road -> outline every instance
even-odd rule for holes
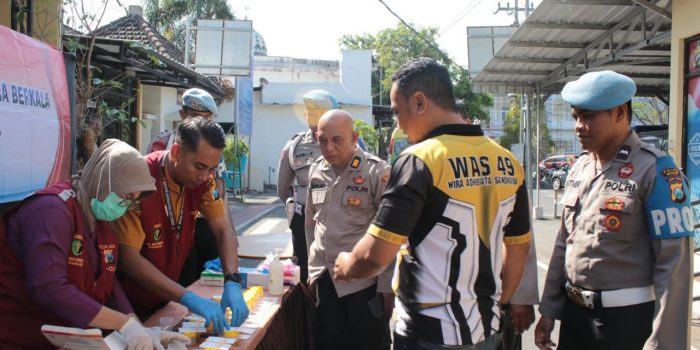
[[[540,190],[539,202],[544,211],[544,219],[538,220],[533,220],[533,231],[536,243],[538,272],[538,280],[540,295],[543,288],[545,277],[555,240],[561,221],[553,216],[554,210],[555,194],[553,190]],[[276,232],[287,232],[291,235],[287,226],[286,215],[283,208],[279,207],[274,209],[265,215],[240,234],[245,235],[262,234]],[[523,350],[536,350],[537,348],[534,344],[534,325],[523,335]],[[700,348],[700,327],[695,325],[699,320],[693,319],[693,348]],[[259,261],[252,260],[246,262],[244,258],[241,262],[241,266],[255,266]],[[558,333],[558,323],[552,334],[552,339],[556,344]],[[536,203],[536,192],[533,191],[532,198],[533,203]],[[557,198],[561,200],[561,194],[557,194]],[[538,320],[540,314],[536,312]],[[562,209],[559,205],[558,210]]]

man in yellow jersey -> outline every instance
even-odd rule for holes
[[[513,155],[485,136],[478,125],[467,125],[456,110],[451,79],[445,67],[428,58],[420,58],[404,64],[392,77],[391,108],[398,118],[399,124],[414,145],[405,150],[394,163],[387,188],[376,216],[367,233],[350,252],[340,253],[336,261],[335,278],[341,280],[364,278],[378,274],[399,255],[394,280],[398,318],[394,336],[394,349],[438,349],[447,346],[451,349],[496,349],[501,341],[500,336],[502,305],[508,303],[519,283],[527,258],[531,236],[527,195],[522,168]]]

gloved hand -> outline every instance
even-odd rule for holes
[[[128,350],[153,350],[153,345],[151,337],[147,329],[140,324],[135,318],[129,318],[127,322],[123,325],[119,331],[127,343],[128,347]]]
[[[162,330],[156,327],[147,329],[151,337],[154,346],[154,350],[165,350],[164,345],[168,345],[169,349],[171,344],[182,344],[184,349],[185,347],[190,344],[190,339],[187,337],[181,334],[169,331]]]
[[[180,303],[186,306],[192,312],[205,318],[206,320],[205,326],[209,326],[209,324],[213,324],[213,330],[216,335],[223,334],[223,331],[229,329],[230,327],[220,307],[216,302],[202,298],[190,291],[187,291],[181,298]]]
[[[249,311],[242,294],[240,283],[229,281],[224,284],[224,292],[221,301],[221,309],[226,311],[226,307],[230,307],[232,312],[231,325],[238,328],[245,320],[248,317]]]

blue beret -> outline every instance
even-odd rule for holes
[[[587,73],[581,76],[578,80],[572,81],[566,84],[561,92],[562,98],[574,108],[578,108],[593,111],[598,111],[610,109],[623,104],[632,99],[636,91],[636,84],[631,78],[613,71],[607,70]]]
[[[339,106],[335,97],[328,92],[324,90],[312,90],[303,95],[302,98],[307,108],[313,108],[329,110],[332,109],[337,109]]]
[[[218,110],[217,106],[212,96],[207,92],[201,89],[196,88],[192,88],[187,90],[183,93],[183,105],[194,110],[204,112],[210,112],[215,115],[217,114]]]

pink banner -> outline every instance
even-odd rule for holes
[[[19,200],[39,189],[70,177],[71,137],[71,120],[65,68],[62,53],[47,44],[14,31],[4,26],[0,26],[0,203]]]

